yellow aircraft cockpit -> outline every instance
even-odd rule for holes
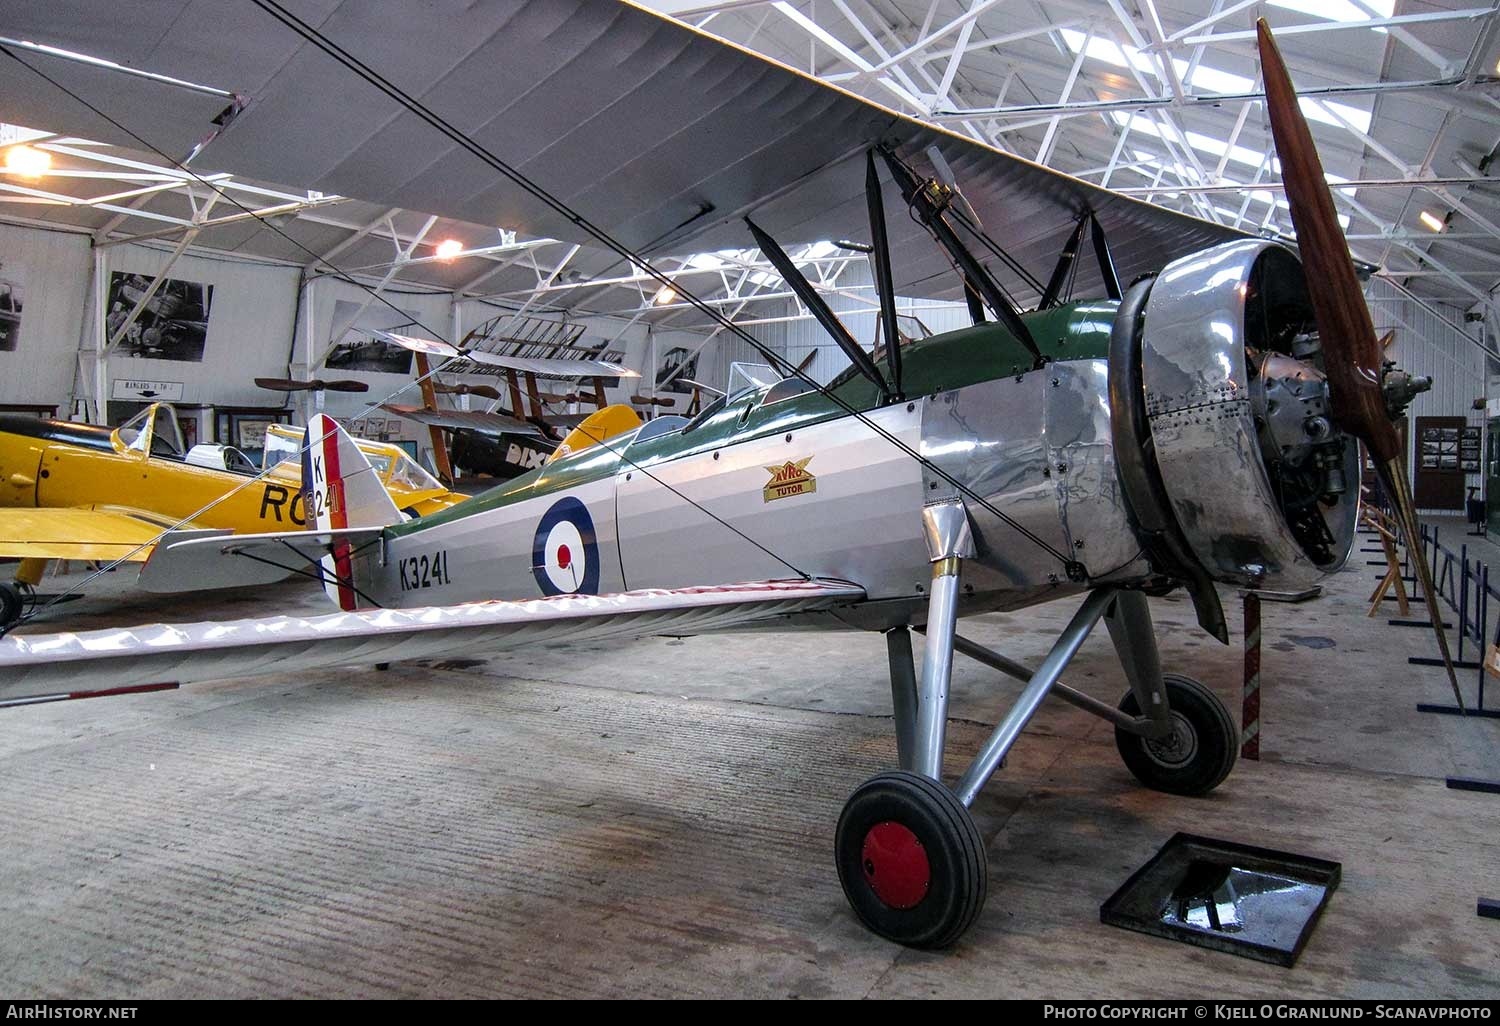
[[[114,431],[114,439],[117,452],[134,452],[172,459],[185,459],[187,452],[175,410],[169,403],[157,403],[149,406]]]

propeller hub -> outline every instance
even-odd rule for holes
[[[1382,395],[1389,415],[1392,420],[1399,419],[1416,396],[1431,389],[1432,379],[1426,376],[1417,376],[1396,367],[1394,361],[1385,361],[1382,370]]]

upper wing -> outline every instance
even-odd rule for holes
[[[142,562],[150,556],[156,540],[175,523],[148,512],[119,507],[90,508],[0,508],[0,557],[113,561],[120,559]],[[229,532],[187,531],[182,534],[198,537]]]
[[[648,254],[749,248],[753,244],[741,220],[748,213],[784,244],[862,236],[866,230],[861,154],[874,143],[886,143],[923,168],[927,147],[937,145],[981,217],[1013,257],[1045,279],[1077,214],[1092,208],[1107,231],[1121,281],[1239,233],[1231,229],[1133,200],[910,118],[636,6],[599,0],[491,0],[482,4],[370,4],[361,0],[326,0],[308,17],[318,32],[625,244]],[[548,206],[255,5],[206,0],[150,5],[101,0],[0,0],[6,33],[235,92],[250,102],[197,163],[398,207],[594,244],[576,221]],[[7,119],[133,147],[140,143],[57,87],[66,87],[166,153],[188,152],[227,100],[28,52],[24,57],[59,84],[48,83],[14,61],[0,61],[0,94],[7,97]],[[892,216],[890,234],[896,283],[903,295],[948,296],[958,288],[946,259],[910,219]],[[992,268],[1021,300],[1032,294],[1006,268]],[[1086,290],[1098,281],[1091,260],[1079,268],[1079,287]],[[906,206],[892,192],[887,211]]]
[[[323,666],[449,656],[465,652],[497,652],[527,644],[723,630],[798,613],[821,611],[864,599],[863,589],[841,581],[814,580],[761,582],[715,587],[641,591],[599,596],[566,596],[522,602],[487,601],[456,606],[340,613],[308,618],[288,617],[106,630],[72,634],[0,637],[0,705],[75,698],[146,685],[293,671]]]
[[[474,430],[495,434],[507,433],[541,437],[544,432],[532,423],[502,414],[448,409],[430,410],[420,407],[390,403],[384,403],[380,408],[388,412],[424,425]],[[548,420],[556,420],[550,414]]]
[[[566,378],[595,377],[618,378],[640,377],[639,373],[615,362],[599,359],[583,359],[510,356],[482,351],[463,351],[444,342],[378,330],[377,335],[411,351],[441,356],[451,361],[442,368],[447,372],[454,374],[514,371],[544,377]]]

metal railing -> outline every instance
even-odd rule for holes
[[[1428,564],[1437,596],[1456,615],[1457,647],[1454,660],[1455,671],[1476,671],[1477,699],[1467,712],[1500,719],[1500,710],[1485,707],[1487,681],[1486,656],[1489,646],[1500,646],[1500,615],[1496,616],[1495,628],[1490,628],[1491,598],[1500,602],[1500,590],[1492,583],[1488,563],[1469,555],[1469,546],[1462,542],[1456,552],[1442,542],[1440,527],[1423,523],[1420,527],[1420,558]],[[1413,548],[1402,543],[1400,576],[1403,583],[1416,585]],[[1418,711],[1457,715],[1461,710],[1455,705],[1420,703]],[[1411,656],[1408,661],[1410,665],[1441,666],[1443,661],[1437,657]],[[1413,594],[1410,600],[1420,603],[1425,601],[1423,596]],[[1471,658],[1465,658],[1467,645]]]

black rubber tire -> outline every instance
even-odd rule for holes
[[[8,627],[20,618],[23,608],[23,600],[16,586],[8,582],[0,582],[0,627]]]
[[[1163,673],[1169,707],[1177,729],[1172,737],[1153,741],[1119,728],[1115,732],[1116,744],[1125,765],[1147,787],[1167,793],[1190,796],[1204,795],[1216,787],[1230,774],[1238,754],[1238,733],[1228,709],[1208,687],[1189,677],[1173,673]],[[1128,691],[1119,704],[1120,710],[1132,716],[1141,715],[1134,691]]]
[[[914,948],[935,949],[952,945],[972,926],[983,906],[987,892],[987,863],[984,842],[970,813],[953,792],[941,784],[919,774],[899,770],[877,774],[854,791],[840,815],[835,838],[836,867],[846,896],[858,918],[872,931],[889,940]],[[898,823],[914,833],[928,859],[930,880],[925,894],[914,907],[900,909],[889,906],[874,892],[864,873],[863,854],[865,839],[871,828],[888,820]]]

